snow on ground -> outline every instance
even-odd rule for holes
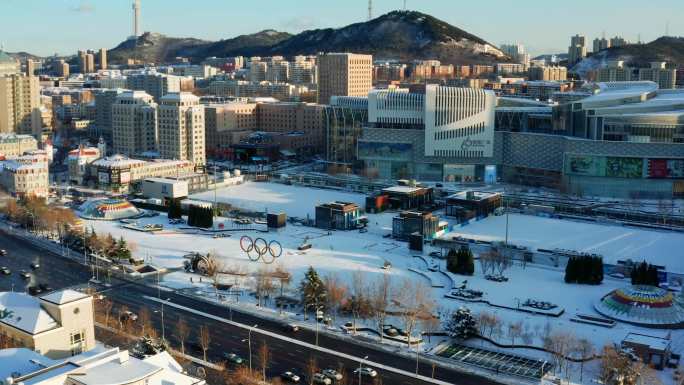
[[[350,287],[353,273],[363,271],[367,283],[375,282],[382,274],[390,274],[396,286],[405,278],[431,282],[408,268],[419,270],[436,282],[446,281],[439,274],[426,271],[425,263],[413,256],[405,243],[381,237],[391,231],[391,220],[395,213],[368,214],[369,228],[368,233],[323,230],[289,224],[283,229],[266,233],[254,231],[235,231],[230,238],[215,239],[209,234],[181,229],[182,225],[168,225],[166,215],[140,219],[139,224],[162,223],[166,229],[161,233],[153,234],[124,229],[119,222],[85,221],[88,228],[92,227],[100,234],[110,233],[117,238],[122,236],[137,246],[134,254],[162,267],[181,267],[183,262],[182,256],[188,253],[217,251],[226,267],[239,267],[245,271],[253,272],[267,265],[259,262],[251,262],[240,248],[239,241],[242,235],[280,241],[284,253],[272,267],[279,264],[292,273],[291,296],[307,268],[312,265],[322,276],[333,273]],[[566,313],[558,318],[531,314],[444,298],[447,288],[432,288],[432,294],[442,312],[467,305],[475,313],[486,311],[497,314],[505,323],[499,342],[512,343],[506,332],[508,323],[522,321],[533,336],[531,343],[540,347],[542,334],[547,324],[553,331],[569,331],[592,342],[597,350],[609,343],[618,343],[631,331],[651,334],[659,332],[620,323],[611,329],[571,322],[570,318],[579,313],[595,314],[592,304],[613,289],[628,285],[628,281],[606,277],[602,285],[596,286],[564,284],[562,270],[536,265],[514,266],[505,273],[510,282],[499,283],[485,280],[478,263],[473,277],[453,276],[457,284],[467,278],[469,288],[483,291],[490,302],[513,307],[529,298],[552,302],[564,308]],[[509,216],[509,242],[534,248],[563,248],[601,253],[612,263],[617,259],[646,257],[651,261],[684,271],[684,262],[673,258],[684,243],[684,238],[681,234],[519,215]],[[316,202],[343,200],[363,203],[363,195],[266,183],[248,183],[218,191],[222,200],[243,208],[273,212],[283,210],[291,216],[312,216]],[[505,216],[488,218],[457,229],[460,234],[489,239],[503,239],[505,232]],[[165,276],[163,284],[172,288],[209,293],[206,279],[200,284],[198,276],[179,271]],[[684,353],[684,331],[677,330],[672,333],[674,352]],[[515,353],[548,360],[548,355],[524,349]],[[313,249],[301,252],[296,248],[307,238]],[[196,199],[213,200],[213,191],[192,196]],[[233,225],[230,219],[220,218],[215,222],[222,222],[230,229]],[[239,302],[255,302],[254,298],[246,294]],[[381,268],[386,260],[393,265],[388,271]],[[243,289],[248,293],[250,289],[248,281],[242,281]],[[401,325],[400,320],[388,320],[392,324]],[[433,250],[429,246],[424,255]]]
[[[217,200],[243,209],[261,212],[266,211],[273,213],[284,211],[289,216],[304,218],[308,215],[313,218],[315,214],[315,205],[334,201],[353,202],[363,207],[365,203],[365,196],[361,194],[329,190],[301,187],[272,183],[246,182],[246,183],[217,190]],[[214,201],[214,191],[208,191],[189,196],[193,199]]]
[[[632,259],[636,261],[646,260],[652,263],[666,266],[668,271],[677,272],[684,272],[684,252],[681,248],[684,243],[684,234],[678,232],[649,230],[632,227],[548,218],[519,214],[509,214],[509,242],[516,245],[526,246],[532,249],[540,248],[549,249],[559,248],[601,254],[607,263],[615,264],[619,260]],[[506,215],[502,216],[492,216],[455,229],[452,234],[478,239],[504,241],[506,232]]]

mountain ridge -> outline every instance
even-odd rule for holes
[[[207,57],[242,56],[270,56],[275,55],[292,56],[300,54],[316,54],[320,52],[352,52],[372,54],[379,59],[398,59],[405,60],[434,59],[453,64],[491,63],[510,60],[498,48],[479,37],[429,15],[414,11],[394,11],[369,21],[351,24],[344,27],[307,30],[294,35],[273,30],[268,30],[213,42],[199,39],[169,37],[155,33],[146,33],[134,40],[124,41],[108,53],[109,61],[122,63],[129,58],[137,58],[146,62],[167,63],[180,56],[187,57],[193,62],[199,62]]]

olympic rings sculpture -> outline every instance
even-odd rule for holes
[[[255,262],[261,260],[267,264],[271,264],[282,255],[282,246],[278,241],[274,240],[268,242],[262,238],[253,239],[245,234],[240,240],[240,247],[247,255],[250,260]],[[256,253],[256,257],[252,257],[252,252]]]

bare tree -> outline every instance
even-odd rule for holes
[[[313,380],[314,374],[318,373],[318,367],[316,358],[312,356],[307,362],[306,369],[306,376],[308,380],[309,385],[313,385],[314,384]]]
[[[422,328],[424,334],[427,334],[428,338],[428,342],[431,342],[431,335],[438,331],[441,324],[440,318],[433,316],[427,316],[420,320]]]
[[[589,340],[585,338],[580,338],[582,339],[577,340],[573,350],[579,356],[580,362],[580,383],[583,379],[583,370],[584,364],[586,359],[592,358],[594,355],[594,348],[593,344]]]
[[[255,275],[254,280],[254,285],[255,293],[257,297],[257,305],[262,307],[262,299],[263,299],[270,295],[274,288],[270,269],[265,266],[261,266]]]
[[[146,336],[146,331],[150,332],[149,331],[149,329],[151,329],[152,322],[151,321],[151,314],[149,310],[145,307],[144,307],[140,309],[138,316],[138,321],[140,325],[141,329],[140,331],[142,336]]]
[[[208,327],[204,325],[201,325],[199,331],[199,343],[203,351],[203,358],[205,362],[207,359],[207,352],[210,346],[211,338],[211,336]]]
[[[397,301],[402,310],[400,318],[402,319],[403,325],[407,333],[407,344],[410,348],[411,337],[418,321],[426,317],[433,317],[432,312],[435,306],[434,302],[431,297],[432,290],[421,281],[416,282],[409,279],[405,279],[398,294]]]
[[[392,284],[390,275],[385,272],[381,280],[377,281],[372,287],[370,300],[373,316],[375,320],[378,332],[382,341],[384,334],[383,329],[387,315],[387,312],[389,307],[392,294]]]
[[[364,274],[360,271],[355,271],[352,276],[352,281],[351,294],[347,299],[342,306],[346,312],[351,313],[353,325],[353,333],[356,334],[357,322],[358,319],[364,319],[371,315],[371,306],[367,295],[368,291],[368,288],[366,284]]]
[[[569,366],[569,362],[568,358],[573,346],[576,346],[576,337],[570,332],[554,332],[546,339],[544,347],[550,352],[551,356],[554,361],[555,366],[559,369],[561,376],[565,370],[565,376],[567,379]]]
[[[183,317],[179,317],[175,329],[175,334],[179,341],[181,345],[181,352],[185,355],[185,342],[188,338],[190,333],[190,329],[187,323]]]
[[[104,312],[105,318],[105,326],[109,326],[109,319],[111,311],[113,307],[113,303],[109,298],[105,298],[99,301],[98,302],[99,306],[98,307]]]
[[[262,375],[262,380],[266,382],[266,371],[269,365],[271,355],[267,344],[265,340],[264,340],[259,348],[258,352],[258,356],[260,364]]]
[[[338,277],[336,273],[330,273],[324,278],[324,282],[326,289],[326,306],[331,312],[335,316],[337,315],[344,299],[346,298],[347,292],[347,287]]]
[[[523,326],[522,321],[518,321],[516,322],[510,322],[508,325],[507,330],[507,334],[510,340],[512,345],[515,345],[516,339],[522,336],[523,332]]]

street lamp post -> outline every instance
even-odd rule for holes
[[[252,330],[258,327],[257,323],[248,330],[248,341],[249,359],[249,363],[250,373],[252,370],[252,355],[251,340],[251,336]]]
[[[362,379],[362,365],[364,360],[368,359],[368,356],[364,356],[362,360],[360,360],[359,365],[359,385],[361,385]]]
[[[314,319],[315,319],[316,327],[315,343],[317,347],[319,344],[319,326],[318,313],[323,307],[324,306],[320,306],[316,308],[316,313]]]
[[[417,345],[415,350],[416,360],[416,368],[415,372],[417,376],[419,372],[419,352],[418,347]],[[409,338],[410,340],[410,335]]]

